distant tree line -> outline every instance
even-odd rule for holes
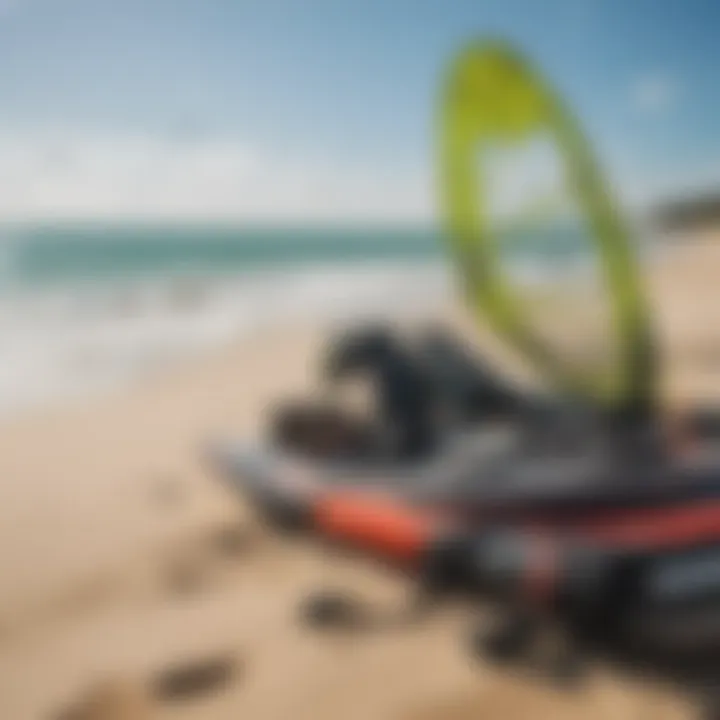
[[[716,192],[693,197],[667,201],[657,206],[653,214],[658,225],[669,230],[696,228],[713,224],[720,223],[720,192]]]

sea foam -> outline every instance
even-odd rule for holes
[[[5,416],[31,407],[72,400],[130,383],[133,379],[167,368],[236,341],[250,338],[255,330],[271,325],[318,319],[336,321],[417,313],[436,306],[452,293],[448,269],[436,261],[394,262],[385,261],[279,268],[243,273],[176,273],[171,275],[7,289],[0,297],[0,415]]]

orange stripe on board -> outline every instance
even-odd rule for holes
[[[419,509],[406,506],[387,496],[345,491],[326,494],[317,501],[313,512],[315,528],[324,535],[397,561],[413,563],[419,560],[428,543],[436,535],[437,523],[434,517]]]

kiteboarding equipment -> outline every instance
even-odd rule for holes
[[[552,624],[579,646],[644,662],[706,686],[717,680],[720,660],[720,411],[700,408],[682,422],[682,442],[669,432],[657,405],[657,381],[651,329],[630,237],[575,120],[550,87],[517,52],[497,42],[471,44],[454,61],[442,95],[440,160],[447,234],[466,298],[479,323],[488,323],[507,344],[538,368],[558,392],[550,403],[486,381],[476,387],[504,388],[479,408],[501,407],[512,422],[488,423],[480,433],[459,434],[442,450],[410,464],[346,463],[289,452],[276,443],[265,449],[215,443],[207,454],[212,467],[231,490],[246,497],[275,527],[310,533],[369,553],[416,576],[425,597],[453,592],[494,601],[514,619],[505,630],[479,644],[497,654],[518,654],[543,625]],[[537,140],[560,164],[567,197],[532,206],[531,218],[553,219],[553,233],[517,225],[528,212],[515,186],[497,194],[497,157],[519,148],[536,158]],[[547,282],[528,281],[515,265],[517,246],[527,250],[548,240],[560,242],[577,274]],[[393,338],[374,333],[332,358],[330,374],[340,374],[378,357],[396,372],[402,363]],[[576,330],[593,324],[566,317],[549,329],[547,310],[562,307],[588,312],[594,322],[596,299],[605,304],[600,343]],[[317,620],[347,617],[338,598],[323,594],[307,615]],[[483,373],[453,372],[449,376],[474,378],[457,384],[461,398]],[[423,387],[432,373],[412,374],[419,366],[397,373]],[[567,243],[585,243],[584,254],[568,252]],[[590,343],[590,357],[580,346]]]
[[[566,389],[614,409],[646,413],[651,403],[655,377],[649,321],[636,268],[635,248],[577,122],[558,96],[520,55],[502,43],[472,44],[456,57],[443,90],[440,117],[440,169],[447,237],[462,281],[467,301],[480,320],[488,320],[496,331]],[[512,248],[526,239],[535,244],[543,231],[546,238],[570,238],[570,245],[586,253],[595,273],[582,275],[581,287],[596,284],[599,293],[593,297],[593,309],[607,301],[608,322],[601,336],[602,346],[593,346],[604,363],[590,363],[586,354],[578,362],[569,357],[568,347],[553,342],[540,322],[534,321],[532,305],[543,304],[542,294],[526,296],[512,273]],[[554,166],[553,196],[548,200],[528,191],[529,198],[512,186],[496,191],[502,169],[497,158],[509,154],[515,165],[515,176],[532,172],[534,166]],[[539,202],[556,206],[556,211],[539,217],[533,206]],[[511,152],[519,150],[529,162],[516,161]],[[542,219],[549,219],[549,227],[542,228]],[[526,233],[517,225],[524,220]]]

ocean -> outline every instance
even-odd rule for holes
[[[0,416],[48,403],[72,399],[115,387],[247,336],[260,327],[312,317],[335,320],[423,311],[452,295],[452,281],[439,232],[423,228],[256,228],[213,225],[67,224],[6,226],[0,234]]]
[[[59,224],[4,226],[0,236],[0,416],[52,401],[63,401],[123,384],[242,338],[265,326],[310,318],[334,321],[420,314],[454,297],[456,285],[442,234],[433,228],[379,227],[263,228],[205,224]],[[565,224],[504,235],[501,256],[520,283],[553,282],[554,278],[592,267],[589,237],[577,226]]]

